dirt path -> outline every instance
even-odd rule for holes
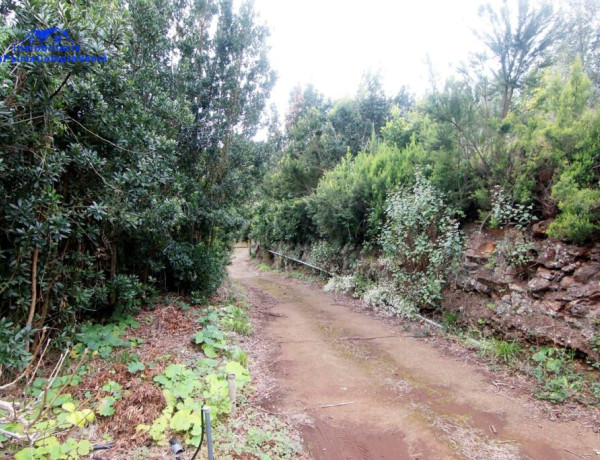
[[[267,300],[271,307],[266,314],[271,318],[263,332],[278,348],[271,366],[280,389],[276,397],[262,402],[265,408],[274,412],[306,413],[311,421],[303,430],[307,451],[316,459],[533,459],[548,460],[555,459],[600,458],[600,437],[576,423],[552,422],[542,415],[529,398],[511,393],[507,387],[495,385],[471,365],[443,355],[431,345],[414,338],[410,333],[349,309],[315,287],[297,283],[275,274],[258,272],[250,262],[246,249],[237,249],[229,272],[255,298]]]

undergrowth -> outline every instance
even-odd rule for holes
[[[16,460],[67,459],[83,458],[92,452],[95,444],[113,448],[109,458],[147,458],[161,455],[168,451],[168,440],[175,437],[192,448],[200,443],[202,406],[210,407],[216,458],[232,458],[243,453],[245,458],[276,459],[293,458],[302,448],[283,421],[260,412],[251,406],[252,379],[247,368],[248,356],[237,343],[238,337],[252,334],[246,302],[231,294],[227,299],[208,306],[195,307],[180,298],[136,315],[121,317],[106,325],[82,325],[71,346],[58,357],[49,358],[48,346],[36,354],[41,358],[30,363],[21,379],[3,386],[0,390],[11,390],[12,397],[2,396],[0,403],[0,448],[11,452]],[[122,417],[131,415],[128,411],[144,411],[146,407],[130,407],[125,403],[133,399],[137,390],[157,393],[155,415],[145,422],[126,428],[135,431],[131,439],[150,440],[154,447],[129,448],[127,454],[120,455],[119,447],[132,441],[121,439],[118,431],[107,429],[128,422]],[[175,342],[175,348],[162,350],[159,356],[139,335],[153,338],[159,327],[165,328],[166,335],[184,328],[190,345]],[[230,400],[228,375],[233,375],[237,395],[235,408]],[[90,385],[98,379],[102,379],[100,385]]]
[[[536,398],[549,401],[553,403],[576,402],[586,405],[600,406],[600,386],[598,382],[598,370],[600,363],[585,363],[575,358],[574,352],[560,347],[544,346],[539,347],[533,346],[529,347],[515,340],[506,340],[493,337],[478,337],[474,341],[472,335],[463,331],[459,335],[470,344],[476,343],[482,357],[489,360],[490,370],[498,370],[500,365],[507,366],[509,370],[533,377],[531,391]]]

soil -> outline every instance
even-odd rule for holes
[[[317,286],[296,281],[272,272],[259,272],[249,259],[247,248],[237,248],[229,273],[248,293],[255,315],[260,316],[262,330],[257,331],[271,347],[268,365],[277,385],[264,394],[258,403],[266,411],[304,420],[302,431],[306,453],[316,459],[549,459],[600,458],[600,437],[581,419],[574,421],[551,420],[540,404],[527,393],[486,373],[476,364],[461,357],[461,353],[448,353],[435,344],[417,337],[404,326],[389,323],[351,308],[337,296],[326,294]]]

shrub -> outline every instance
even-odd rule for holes
[[[458,228],[458,223],[453,216],[458,213],[445,205],[443,196],[418,172],[415,185],[401,190],[388,199],[386,211],[388,220],[384,227],[381,239],[386,264],[393,274],[395,285],[409,301],[419,306],[426,305],[435,305],[441,298],[441,291],[448,278],[457,267],[462,249],[462,238]]]
[[[419,147],[411,145],[402,150],[386,144],[378,144],[377,149],[374,153],[360,153],[355,157],[347,156],[337,166],[322,177],[314,194],[309,200],[309,210],[321,237],[339,246],[363,244],[367,238],[377,236],[383,221],[386,196],[389,190],[395,188],[399,183],[412,180],[412,160],[422,153]]]
[[[510,238],[506,235],[498,244],[494,254],[494,259],[496,263],[507,267],[511,267],[521,271],[534,261],[535,247],[533,243],[525,240],[525,236],[520,232],[514,240]]]
[[[520,203],[516,203],[513,198],[500,187],[497,186],[492,189],[492,205],[490,226],[496,228],[511,224],[520,229],[527,227],[531,221],[538,220],[533,214],[533,204],[525,205]]]
[[[217,243],[210,247],[203,243],[196,244],[172,242],[164,251],[169,263],[175,287],[187,292],[194,291],[195,296],[199,298],[209,298],[217,289],[221,283],[225,272],[224,265],[225,252]]]
[[[26,344],[31,340],[32,330],[29,328],[23,328],[16,326],[5,318],[0,318],[0,377],[5,369],[11,373],[20,371],[28,364],[31,358],[31,354],[26,351]]]
[[[579,186],[577,179],[577,168],[573,165],[570,171],[563,173],[552,191],[552,197],[558,201],[558,206],[562,212],[550,226],[548,230],[549,235],[556,238],[566,239],[579,244],[586,243],[600,228],[600,190]]]
[[[365,304],[373,308],[390,316],[394,316],[411,317],[416,311],[416,306],[408,299],[398,294],[395,290],[393,286],[387,285],[378,285],[367,290],[362,298]]]
[[[353,294],[355,290],[355,278],[353,275],[341,276],[335,276],[331,277],[327,284],[325,285],[324,290],[326,292],[340,292],[346,294],[346,295]]]

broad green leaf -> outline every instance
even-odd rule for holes
[[[26,447],[28,448],[23,449],[15,454],[14,459],[15,460],[32,460],[34,459],[33,454],[34,449],[30,447]]]
[[[205,355],[209,358],[216,358],[218,355],[213,346],[205,344],[206,345],[203,345],[202,349]]]
[[[177,401],[176,397],[171,390],[167,389],[164,389],[162,393],[165,398],[167,405],[172,407],[176,405],[176,401]]]
[[[89,453],[93,451],[93,445],[87,440],[83,439],[78,442],[77,447],[77,452],[80,456],[84,456],[89,454]]]
[[[67,402],[61,405],[62,409],[72,414],[73,413],[74,413],[76,408],[74,403],[72,402]]]
[[[175,413],[172,418],[170,422],[170,428],[176,431],[187,431],[191,427],[192,423],[190,419],[191,411],[188,409],[184,409]]]
[[[113,415],[115,411],[114,408],[115,398],[113,397],[106,397],[101,400],[99,405],[98,406],[97,411],[98,415],[103,416],[109,416]]]
[[[186,369],[184,365],[180,364],[170,364],[165,370],[164,375],[173,380],[176,377],[182,374],[183,374]]]
[[[143,363],[139,362],[133,362],[128,365],[128,371],[131,373],[135,373],[141,371],[142,371],[145,369],[145,365]]]
[[[165,386],[169,385],[170,381],[165,375],[159,375],[153,378],[154,381],[161,384],[161,385]]]

